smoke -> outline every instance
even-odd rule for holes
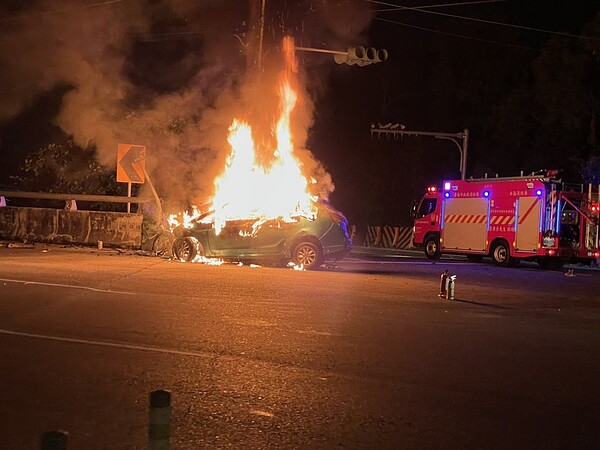
[[[99,163],[114,168],[118,142],[147,145],[147,169],[161,197],[176,203],[206,200],[212,193],[212,181],[222,170],[229,148],[226,138],[233,117],[245,118],[252,124],[260,148],[266,150],[272,146],[274,118],[277,114],[277,77],[283,66],[280,48],[281,37],[290,33],[302,45],[339,49],[356,43],[370,22],[371,16],[360,1],[291,2],[267,0],[261,71],[248,62],[257,54],[258,16],[260,2],[241,2],[237,0],[204,0],[198,3],[179,0],[52,0],[20,2],[17,7],[0,9],[0,68],[0,96],[0,123],[7,121],[29,106],[40,95],[60,85],[72,87],[63,98],[55,123],[81,147],[95,147]],[[303,57],[299,78],[300,100],[293,116],[295,143],[306,174],[316,179],[318,192],[325,197],[333,188],[331,177],[305,146],[314,116],[314,96],[323,91],[332,60],[319,55]]]

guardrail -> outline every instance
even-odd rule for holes
[[[0,197],[9,198],[25,198],[34,199],[76,201],[102,202],[111,203],[134,203],[139,204],[153,202],[154,200],[148,197],[134,197],[122,196],[100,195],[78,194],[51,193],[41,192],[6,191],[0,191]]]

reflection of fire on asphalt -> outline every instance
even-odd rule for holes
[[[222,265],[226,262],[224,260],[217,258],[209,258],[202,256],[198,255],[190,262],[195,263],[199,263],[203,264],[217,266]],[[183,262],[187,262],[183,259],[180,259],[176,258],[177,260]]]
[[[316,182],[312,179],[310,181],[302,174],[302,165],[295,154],[294,140],[292,135],[291,116],[298,100],[298,91],[293,87],[297,82],[296,76],[297,64],[294,51],[294,41],[290,38],[285,38],[283,44],[283,53],[285,57],[285,69],[281,73],[278,92],[280,101],[279,116],[274,120],[273,127],[275,136],[276,148],[271,149],[271,160],[268,166],[261,165],[258,161],[252,127],[246,122],[237,118],[233,120],[229,130],[228,140],[231,150],[222,174],[214,180],[214,194],[207,209],[210,214],[193,207],[192,211],[171,215],[168,220],[172,230],[180,225],[189,228],[195,221],[211,223],[217,235],[226,227],[228,221],[243,220],[253,221],[252,228],[243,232],[248,236],[254,236],[259,228],[268,220],[277,220],[283,222],[297,222],[299,218],[315,219],[317,212],[315,203],[319,198],[309,193],[309,185]]]
[[[246,264],[242,262],[232,262],[228,263],[222,259],[216,258],[207,258],[203,256],[198,255],[190,262],[194,263],[198,263],[207,265],[218,266],[225,264],[235,265],[238,267],[242,267],[247,266],[251,268],[262,268],[262,266],[254,263]],[[303,271],[305,270],[302,264],[298,265],[290,261],[287,265],[287,267],[296,271]],[[187,262],[182,259],[178,259],[178,261]]]

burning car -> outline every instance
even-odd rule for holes
[[[201,197],[206,213],[201,213],[194,207],[191,214],[180,212],[169,217],[169,223],[176,236],[173,249],[176,258],[186,261],[194,260],[198,257],[219,258],[229,260],[291,260],[297,265],[307,269],[317,269],[324,261],[343,257],[350,249],[351,244],[345,217],[320,198],[328,190],[321,187],[308,169],[317,165],[306,149],[299,151],[292,130],[293,112],[297,103],[299,94],[294,42],[290,37],[283,41],[284,69],[280,74],[278,90],[279,103],[271,127],[254,129],[249,122],[241,118],[233,118],[227,137],[230,147],[222,172],[214,179],[211,198]]]
[[[173,247],[174,255],[180,260],[191,261],[198,257],[219,258],[226,260],[245,261],[280,262],[293,261],[296,265],[310,270],[319,268],[325,261],[342,259],[351,250],[351,241],[348,231],[348,223],[343,214],[332,207],[326,202],[321,201],[316,204],[316,213],[313,220],[305,217],[298,217],[291,221],[276,219],[262,221],[250,220],[238,220],[228,221],[218,234],[210,220],[211,213],[199,216],[197,220],[185,227],[181,226],[174,230],[176,238]]]

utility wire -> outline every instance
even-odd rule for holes
[[[538,52],[542,51],[540,49],[524,46],[516,44],[511,44],[469,36],[446,32],[438,30],[414,25],[392,20],[380,18],[375,17],[375,20],[399,25],[420,30],[455,37],[486,43],[515,48],[532,51]]]
[[[427,9],[449,7],[462,6],[480,4],[493,3],[504,2],[507,0],[483,0],[479,1],[472,1],[452,3],[447,3],[432,5],[426,5],[420,6],[417,8],[423,9]],[[374,12],[383,12],[398,11],[403,9],[407,9],[407,7],[399,7],[397,6],[392,8],[380,9],[375,10]]]
[[[392,10],[409,10],[429,14],[472,21],[482,23],[520,29],[537,32],[574,38],[578,38],[597,41],[600,41],[600,38],[598,38],[582,35],[576,35],[564,32],[554,31],[531,27],[505,23],[483,19],[476,18],[445,13],[423,9],[422,7],[408,7],[375,0],[366,0],[367,2],[384,6],[396,7]]]
[[[101,6],[114,4],[122,2],[126,0],[108,0],[106,1],[81,5],[72,6],[59,9],[52,10],[40,11],[18,15],[12,17],[0,18],[0,22],[4,22],[13,21],[32,16],[46,15],[52,13],[58,13],[65,12],[78,9],[84,9],[97,7]]]

